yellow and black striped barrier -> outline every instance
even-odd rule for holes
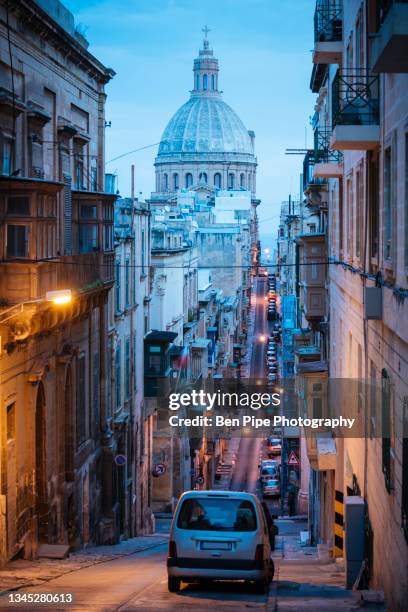
[[[334,557],[344,557],[344,497],[341,491],[335,490],[335,514],[334,537]]]

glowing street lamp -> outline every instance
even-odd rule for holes
[[[265,343],[266,339],[266,336],[262,334],[262,335],[259,336],[259,340],[261,343]]]
[[[61,290],[51,291],[46,292],[46,300],[52,302],[56,305],[64,305],[69,304],[72,300],[72,292],[69,288],[65,290]]]

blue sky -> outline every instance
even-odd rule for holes
[[[209,35],[210,42],[220,62],[220,86],[224,93],[223,98],[239,115],[247,128],[255,131],[258,162],[258,196],[263,200],[258,214],[264,220],[260,230],[270,232],[276,224],[280,201],[290,193],[298,194],[302,157],[285,155],[285,147],[305,147],[305,127],[309,147],[313,143],[308,118],[313,114],[314,98],[309,89],[311,58],[314,2],[310,0],[125,0],[62,0],[73,13],[76,21],[84,26],[90,45],[89,50],[118,74],[107,86],[106,119],[113,124],[106,131],[106,160],[110,159],[124,152],[158,142],[168,121],[176,110],[187,100],[193,85],[192,66],[202,40],[202,27],[207,24],[211,31]],[[157,147],[138,152],[106,166],[108,171],[117,171],[122,196],[130,193],[130,167],[133,162],[136,168],[136,191],[148,197],[154,186],[154,159]]]

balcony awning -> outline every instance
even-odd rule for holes
[[[156,342],[169,343],[173,342],[176,337],[177,337],[177,333],[174,332],[154,330],[150,332],[145,336],[145,342]]]
[[[12,177],[3,175],[5,176],[0,176],[0,192],[5,191],[20,190],[41,192],[56,193],[62,190],[64,186],[64,184],[60,182],[26,177]]]

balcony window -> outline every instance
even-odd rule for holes
[[[90,180],[91,178],[91,190],[93,191],[97,191],[98,189],[98,182],[97,180],[98,176],[97,172],[97,168],[96,166],[92,166],[91,169]]]
[[[86,220],[92,220],[97,218],[97,209],[96,205],[82,204],[80,207],[80,218]]]
[[[13,140],[3,137],[0,139],[1,153],[0,164],[1,174],[5,175],[9,175],[12,173],[13,165]]]
[[[121,292],[120,277],[121,271],[120,262],[118,259],[115,264],[115,309],[116,313],[119,313],[121,308]]]
[[[29,229],[27,225],[21,225],[7,224],[7,257],[19,257],[24,258],[28,257],[28,243]]]
[[[9,196],[7,204],[7,214],[15,216],[30,216],[30,201],[29,197],[25,196]]]
[[[378,75],[373,75],[364,70],[352,70],[350,68],[343,72],[337,71],[332,84],[332,116],[333,126],[340,125],[377,125],[379,121],[379,82]]]
[[[388,493],[391,493],[392,487],[392,477],[393,461],[392,456],[393,454],[391,442],[391,382],[387,372],[384,368],[382,371],[382,402],[381,406],[382,410],[382,469],[384,477],[385,486]]]
[[[113,249],[113,226],[110,224],[104,224],[103,229],[103,250],[106,251],[112,251]]]
[[[115,406],[117,410],[121,408],[121,349],[120,342],[116,348],[115,355]]]
[[[103,207],[103,220],[106,221],[112,221],[113,219],[113,208],[112,204],[105,204]]]
[[[131,367],[130,344],[130,337],[127,337],[125,341],[125,398],[129,400],[131,393]]]
[[[385,150],[384,157],[384,256],[387,260],[391,259],[392,251],[392,154],[391,147],[389,147]]]
[[[87,253],[97,251],[99,247],[98,242],[98,224],[79,224],[79,253]]]
[[[160,346],[150,345],[148,348],[149,352],[148,353],[147,366],[149,374],[162,374],[162,352]]]
[[[317,0],[314,18],[314,34],[315,42],[325,42],[342,41],[342,13],[341,0]]]
[[[130,305],[130,272],[129,259],[126,259],[125,266],[125,305],[128,306]]]

